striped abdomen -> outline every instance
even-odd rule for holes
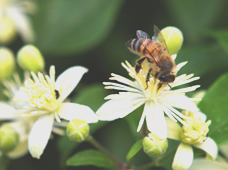
[[[155,41],[153,41],[149,39],[143,39],[145,40],[139,39],[141,40],[137,39],[131,39],[133,40],[129,40],[126,44],[130,51],[139,55],[143,55],[148,54],[152,56],[160,56],[162,52],[166,51],[165,50],[165,47],[164,47],[157,42]]]

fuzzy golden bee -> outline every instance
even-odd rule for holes
[[[159,79],[161,84],[166,83],[170,83],[174,81],[175,79],[175,74],[173,71],[175,64],[170,54],[169,53],[165,40],[162,35],[161,31],[157,28],[159,27],[154,26],[154,36],[150,40],[148,34],[140,30],[137,30],[136,34],[137,38],[129,40],[126,44],[126,45],[130,51],[142,57],[136,61],[136,64],[135,69],[137,74],[140,71],[142,63],[146,58],[151,65],[146,78],[146,82],[148,82],[150,77],[151,72],[155,77],[155,78]]]

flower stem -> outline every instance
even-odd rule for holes
[[[112,155],[99,143],[90,135],[89,135],[86,140],[87,141],[91,143],[92,145],[105,154],[116,164],[116,166],[120,168],[120,169],[124,169],[122,168],[126,166],[124,165],[120,162]]]

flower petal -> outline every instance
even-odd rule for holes
[[[168,132],[167,135],[168,138],[176,140],[181,140],[180,133],[181,135],[181,129],[180,125],[176,122],[175,122],[169,118],[167,117],[165,117],[167,125]]]
[[[146,115],[146,119],[148,130],[153,133],[157,135],[159,138],[164,139],[167,137],[167,126],[163,111],[160,107],[152,102],[148,102],[145,104],[144,111]]]
[[[56,86],[56,91],[57,89],[60,93],[60,97],[62,102],[69,94],[70,94],[79,82],[84,74],[88,71],[88,69],[84,67],[80,66],[74,66],[72,67],[71,67],[66,70],[61,74],[59,76],[56,81],[55,88]]]
[[[98,121],[98,117],[97,116],[91,108],[87,106],[74,103],[63,103],[58,111],[58,115],[62,118],[67,120],[80,119],[84,120],[88,123],[94,123]]]
[[[34,158],[38,158],[39,159],[43,152],[46,146],[50,136],[53,125],[54,119],[54,115],[52,114],[48,114],[50,115],[41,116],[34,124],[31,130],[29,137],[28,143],[29,151]]]
[[[172,168],[175,170],[184,170],[188,169],[191,165],[193,161],[193,150],[191,146],[187,144],[181,143],[180,144],[178,147],[175,155],[174,158],[172,165]]]
[[[226,164],[221,163],[216,161],[209,161],[211,160],[202,159],[198,158],[200,159],[194,159],[193,163],[192,164],[188,170],[226,170],[228,169],[228,165]]]
[[[170,92],[166,92],[168,93],[164,93],[166,94],[160,98],[163,98],[160,100],[168,105],[178,108],[185,110],[188,110],[193,112],[197,112],[199,110],[196,105],[192,100],[193,99],[186,97],[188,96],[182,95],[171,95],[167,94]],[[171,92],[172,94],[172,91]]]
[[[208,154],[209,154],[213,161],[214,160],[217,158],[218,153],[218,149],[217,145],[214,140],[209,137],[204,141],[205,142],[199,144],[195,144],[194,146],[203,150]]]
[[[10,120],[18,118],[18,115],[15,114],[15,109],[9,104],[5,102],[0,102],[0,120]]]
[[[130,93],[125,92],[127,93],[122,93],[114,95],[108,95],[115,99],[112,99],[106,102],[98,109],[96,113],[98,116],[100,120],[104,120],[109,121],[124,117],[136,109],[140,106],[145,102],[142,98],[141,100],[141,95],[134,93],[128,92]]]

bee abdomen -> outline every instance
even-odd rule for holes
[[[141,42],[137,39],[131,39],[133,40],[129,40],[126,44],[129,49],[138,53],[140,53],[141,49]]]

